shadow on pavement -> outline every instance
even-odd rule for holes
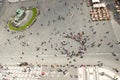
[[[111,3],[107,4],[107,6],[108,10],[112,12],[113,14],[114,19],[120,26],[120,13],[119,15],[116,11],[116,7],[115,9],[114,3]]]

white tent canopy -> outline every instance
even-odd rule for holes
[[[100,0],[92,0],[92,3],[100,2]]]
[[[8,0],[8,2],[19,2],[19,0]]]
[[[106,7],[105,3],[101,3],[97,4],[93,4],[94,9],[95,8]]]
[[[28,0],[8,0],[8,2],[15,2],[26,1],[30,1]]]

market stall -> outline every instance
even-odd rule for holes
[[[98,4],[93,4],[93,6],[91,10],[90,9],[90,14],[92,21],[99,21],[106,20],[110,20],[110,15],[108,9],[106,8],[106,4],[104,3],[100,3]]]
[[[115,5],[117,13],[119,13],[120,15],[120,0],[115,0]]]

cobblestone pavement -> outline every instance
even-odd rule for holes
[[[54,63],[63,64],[72,64],[76,65],[81,64],[95,64],[98,62],[96,61],[101,61],[106,65],[112,67],[119,67],[120,61],[119,63],[120,55],[120,51],[119,44],[116,42],[119,41],[115,31],[116,31],[113,25],[117,25],[112,23],[113,17],[111,21],[104,21],[92,22],[89,15],[90,7],[86,7],[86,2],[83,0],[36,0],[32,0],[28,2],[12,3],[6,3],[8,7],[6,9],[4,14],[1,18],[1,20],[0,25],[1,23],[0,32],[0,56],[1,60],[0,61],[1,63],[12,64],[19,62],[26,61],[34,63],[49,64],[49,65]],[[36,21],[30,28],[25,30],[26,31],[19,31],[17,32],[9,30],[6,24],[10,17],[14,15],[17,8],[21,7],[22,6],[28,7],[31,6],[37,6],[40,11],[40,15],[38,16]],[[84,44],[84,50],[80,50],[83,48],[81,43],[75,40],[70,36],[78,36],[79,33],[82,34],[81,39],[86,42]],[[78,55],[81,51],[85,54],[79,55]],[[110,11],[110,12],[112,16],[112,11]],[[72,55],[76,55],[76,56],[76,57]],[[111,63],[112,61],[112,64],[108,64]],[[68,57],[65,56],[67,55]],[[69,60],[67,59],[70,58]]]

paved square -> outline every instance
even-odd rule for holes
[[[119,24],[115,20],[113,15],[115,10],[113,10],[115,9],[109,10],[111,16],[111,20],[109,21],[104,21],[92,22],[89,15],[91,7],[87,7],[86,2],[85,0],[31,0],[23,2],[14,3],[10,3],[9,4],[7,0],[6,1],[4,8],[5,10],[3,15],[1,16],[0,21],[0,63],[3,64],[7,64],[12,65],[21,62],[27,62],[35,64],[39,64],[43,65],[45,64],[49,65],[53,64],[66,65],[70,64],[71,65],[75,65],[80,66],[78,65],[85,64],[98,65],[99,60],[100,61],[102,62],[104,66],[108,66],[112,68],[116,66],[119,70],[120,64],[120,60],[119,62],[120,56],[120,45],[116,42],[120,41],[120,37],[118,33],[119,33],[120,28]],[[22,6],[27,7],[32,7],[30,6],[36,7],[40,10],[40,14],[37,18],[36,22],[30,27],[24,31],[12,31],[8,29],[7,23],[11,16],[15,15],[15,12],[17,8],[22,7]],[[73,75],[77,75],[77,71],[76,69],[66,68],[73,72]],[[106,4],[111,4],[111,5],[110,9],[113,8],[113,1],[109,2],[105,0]],[[79,35],[81,36],[80,39],[84,41],[80,41],[75,40],[77,35],[77,40]],[[74,79],[68,78],[68,80],[76,80],[76,78]],[[46,70],[50,68],[45,69]],[[83,44],[84,46],[81,45]]]

